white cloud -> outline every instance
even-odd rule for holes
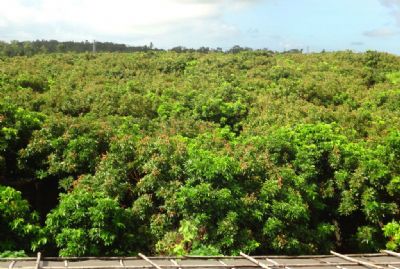
[[[176,36],[176,32],[185,29],[200,34],[199,38],[205,38],[215,36],[235,35],[239,32],[234,26],[225,24],[222,16],[227,12],[236,12],[263,0],[148,0],[142,1],[120,0],[0,0],[0,39],[21,39],[16,33],[24,32],[23,37],[30,36],[34,39],[39,38],[72,39],[79,40],[83,37],[90,39],[112,38],[125,41],[148,40],[160,38],[165,38],[169,35]]]
[[[386,6],[390,7],[398,5],[400,5],[400,0],[380,0],[381,3]]]
[[[361,41],[354,41],[349,44],[352,46],[361,46],[365,45],[365,43]]]
[[[380,3],[389,10],[389,14],[395,19],[395,23],[388,23],[384,26],[363,32],[363,35],[367,37],[374,38],[387,38],[399,35],[400,31],[396,28],[400,27],[400,0],[379,0]]]
[[[374,29],[369,31],[365,31],[363,34],[368,37],[380,37],[378,38],[386,37],[390,37],[399,34],[399,31],[395,31],[389,28],[385,27],[381,27],[381,28]]]
[[[379,0],[381,4],[390,9],[390,14],[395,18],[398,25],[399,27],[400,25],[400,0]]]

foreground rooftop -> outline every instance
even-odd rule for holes
[[[368,254],[341,254],[331,251],[331,255],[284,256],[249,256],[243,253],[238,256],[193,256],[171,257],[162,256],[154,257],[150,257],[140,254],[136,257],[70,257],[66,258],[56,257],[43,257],[39,252],[37,257],[17,258],[0,258],[0,269],[109,269],[144,269],[148,268],[157,269],[185,269],[189,268],[198,269],[251,269],[255,268],[270,269],[276,269],[280,268],[287,269],[363,269],[367,268],[378,269],[400,269],[400,253],[385,250],[380,253]]]

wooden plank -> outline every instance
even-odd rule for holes
[[[285,265],[280,264],[274,260],[269,258],[266,258],[267,261],[272,263],[273,264],[277,266],[284,266],[285,269],[290,269],[292,268],[288,267]]]
[[[14,259],[10,264],[9,263],[8,269],[12,269],[16,262]]]
[[[162,267],[163,269],[190,268],[202,267],[203,268],[226,268],[231,269],[232,267],[239,268],[244,267],[251,268],[255,268],[260,266],[258,264],[240,265],[225,265],[221,263],[219,264],[200,264],[184,265],[176,263],[170,261],[174,264],[168,265],[163,265]],[[302,263],[296,264],[294,263],[290,264],[290,263],[274,265],[273,267],[282,267],[280,268],[289,267],[293,268],[300,267],[317,267],[340,266],[353,266],[359,264],[356,262],[349,262],[351,261],[343,262],[327,262],[323,261],[326,263]],[[92,266],[88,265],[82,266],[72,266],[67,267],[70,269],[77,269],[81,268],[88,269],[101,269],[105,268],[114,269],[121,269],[121,265],[117,265],[99,266],[100,265]],[[154,266],[150,264],[148,265],[125,265],[125,269],[144,268],[151,268]],[[380,262],[374,264],[385,265],[391,265],[395,266],[400,265],[400,261],[398,262]],[[42,266],[41,269],[61,269],[66,267],[52,266]],[[29,267],[32,268],[32,266]]]
[[[35,265],[35,269],[39,269],[40,267],[41,254],[39,251],[37,254],[37,257]]]
[[[400,269],[399,267],[392,266],[395,264],[400,264],[400,260],[399,258],[398,262],[382,262],[382,264],[387,266],[388,267],[394,269]],[[374,263],[375,264],[379,264],[379,263],[374,261],[367,257],[362,257],[365,259]]]
[[[190,268],[212,268],[231,269],[233,265],[213,264],[195,264],[191,265],[163,265],[162,268],[165,269],[172,269],[183,268],[181,269]],[[272,266],[275,267],[281,267],[290,266],[292,269],[298,267],[316,267],[339,266],[353,266],[358,264],[354,262],[338,262],[340,263],[327,264],[329,263],[323,264],[316,264],[318,263],[310,264],[289,264],[285,265],[281,264],[278,266]],[[68,269],[121,269],[120,265],[116,266],[69,266]],[[128,269],[148,268],[152,268],[155,266],[148,264],[150,265],[127,265],[123,268]],[[41,269],[65,269],[65,267],[57,266],[42,266]],[[244,267],[249,268],[256,268],[260,266],[256,264],[251,265],[246,265],[236,266],[235,265],[236,269]],[[384,265],[389,265],[393,266],[396,265],[400,265],[400,262],[394,262],[390,263],[378,263]],[[32,268],[32,266],[24,267],[25,268]]]
[[[328,267],[333,265],[344,266],[353,266],[358,265],[358,263],[348,261],[350,262],[334,262],[328,263],[330,262],[322,263],[284,263],[286,264],[281,263],[277,265],[274,265],[274,267],[286,267],[284,266],[293,267]],[[388,264],[395,265],[400,265],[400,261],[398,262],[376,262],[373,264],[380,265],[390,265]],[[255,267],[252,265],[247,265],[245,266],[240,266],[243,267]]]
[[[331,255],[267,255],[269,256],[263,255],[258,255],[254,256],[250,256],[256,259],[277,258],[293,258],[300,259],[319,258],[328,258],[333,256]],[[183,257],[193,259],[216,259],[220,258],[222,259],[226,258],[233,259],[243,259],[243,256],[224,256],[218,255],[219,256],[214,256],[206,255],[208,256],[190,255],[183,255]],[[378,253],[379,254],[373,253],[375,254],[366,254],[364,255],[382,256],[382,254]],[[357,254],[350,254],[353,255],[359,255]]]
[[[121,269],[121,266],[119,265],[115,266],[70,266],[67,268],[72,269]],[[126,266],[123,268],[128,269],[151,268],[155,267],[151,265],[141,265],[139,266]],[[42,266],[41,269],[65,269],[65,267],[59,266]],[[23,267],[27,269],[29,268],[30,269],[33,267]]]
[[[184,255],[181,257],[174,257],[175,258],[182,258],[182,257],[187,259],[202,259],[200,260],[209,259],[217,259],[222,258],[237,259],[241,259],[244,257],[240,256],[226,256],[220,255],[216,256],[204,255],[206,256],[192,255]]]
[[[335,251],[330,251],[330,253],[336,256],[346,260],[354,262],[367,267],[378,269],[384,269],[384,267],[377,265],[373,263],[363,261],[355,259],[356,258],[349,257],[345,255],[339,253],[333,252]]]
[[[12,257],[4,258],[0,258],[0,262],[5,262],[9,261],[11,262],[15,260],[16,262],[21,261],[30,261],[35,262],[37,260],[37,256],[33,257]]]
[[[195,264],[185,265],[179,264],[181,265],[164,265],[163,264],[162,269],[174,269],[183,268],[181,269],[188,268],[212,268],[231,269],[233,265],[211,264]],[[121,265],[113,266],[84,266],[80,265],[82,266],[69,266],[68,269],[81,269],[79,268],[88,269],[101,269],[105,268],[112,269],[121,269]],[[152,268],[155,266],[150,264],[148,265],[125,265],[125,269],[147,268]],[[65,267],[57,266],[42,266],[41,269],[65,269]],[[252,268],[258,268],[259,266],[255,264],[253,265],[239,266],[239,268],[241,267]],[[29,267],[24,267],[27,268],[32,268],[32,266],[27,266]]]
[[[303,259],[322,258],[329,258],[333,256],[328,254],[326,255],[266,255],[258,255],[250,256],[256,259],[264,259],[268,258],[275,259],[275,258],[282,259],[292,259],[290,258],[297,259]],[[358,257],[362,255],[362,256],[369,257],[381,257],[386,255],[382,253],[363,253],[361,254],[346,254],[346,256],[353,257]]]
[[[188,255],[184,255],[179,257],[173,256],[167,256],[159,257],[161,256],[153,257],[148,257],[154,260],[162,260],[167,258],[178,259],[202,259],[200,260],[209,259],[219,259],[217,258],[226,259],[243,259],[243,256],[206,256]],[[263,255],[251,256],[256,259],[276,258],[283,259],[301,259],[324,258],[328,258],[333,256],[331,255],[276,255],[269,255],[267,256]],[[66,260],[70,261],[79,260],[79,261],[86,260],[118,260],[122,257],[108,257],[100,256],[98,257],[42,257],[42,261],[62,261]],[[37,257],[18,257],[14,258],[0,258],[0,261],[10,261],[14,260],[19,261],[35,261]],[[358,257],[361,255],[365,257],[379,257],[386,256],[386,254],[380,253],[367,253],[365,254],[348,254],[345,256],[352,257]],[[124,257],[124,260],[138,260],[138,257]]]
[[[192,265],[164,265],[163,264],[162,269],[166,269],[187,268],[225,268],[223,269],[228,268],[228,269],[232,267],[231,265],[213,264],[194,264]],[[82,266],[69,266],[68,269],[77,269],[81,268],[88,269],[101,269],[105,268],[112,269],[121,269],[121,265],[111,266],[112,265],[106,266],[84,266],[80,265]],[[155,266],[151,264],[147,265],[125,265],[124,269],[125,268],[127,269],[144,268],[151,268]],[[59,266],[42,266],[41,269],[65,269],[65,267]],[[241,267],[256,268],[260,266],[254,265],[239,266]],[[32,266],[27,266],[29,267],[23,267],[26,268],[32,268]]]
[[[270,267],[269,267],[263,263],[262,263],[251,257],[247,255],[242,252],[240,252],[240,255],[252,262],[256,264],[262,268],[266,269],[270,269]]]
[[[394,252],[395,251],[385,250],[381,251],[387,254],[392,256],[399,257],[400,259],[400,253]]]
[[[339,269],[347,269],[347,268],[342,266],[343,264],[344,266],[344,264],[332,262],[326,261],[319,259],[315,259],[322,262],[326,264],[334,266]],[[349,264],[351,265],[355,264],[353,263],[354,264]]]
[[[229,265],[222,261],[218,259],[218,262],[223,265],[228,266],[229,266]],[[237,269],[234,267],[229,267],[232,269]]]
[[[158,269],[162,269],[161,267],[152,261],[144,255],[141,253],[140,253],[137,255],[152,265],[156,268]]]
[[[178,269],[183,269],[179,266],[178,262],[173,259],[170,259],[170,260],[174,265],[178,267]]]

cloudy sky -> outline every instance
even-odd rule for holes
[[[400,54],[400,0],[0,0],[0,40],[8,41],[13,40],[55,39],[63,41],[72,40],[79,41],[92,39],[125,43],[131,45],[143,45],[153,42],[156,47],[169,48],[180,45],[194,48],[202,46],[229,48],[234,45],[281,50],[296,48],[313,51],[350,49],[356,51],[371,49]]]

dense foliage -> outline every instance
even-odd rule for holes
[[[370,51],[365,53],[340,52],[311,54],[292,53],[276,54],[266,51],[238,51],[212,53],[151,51],[126,54],[98,53],[36,55],[29,57],[2,57],[0,63],[0,252],[23,254],[38,250],[63,256],[102,255],[133,255],[140,251],[152,254],[236,254],[240,251],[251,253],[283,253],[288,254],[325,253],[332,249],[349,252],[376,251],[385,247],[395,250],[400,248],[400,58],[389,54]]]

